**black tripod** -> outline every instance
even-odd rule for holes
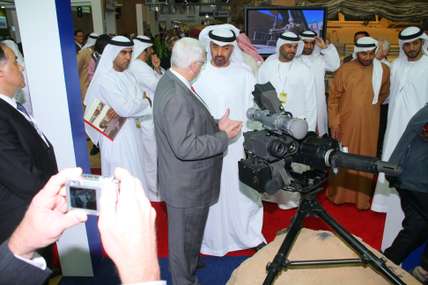
[[[386,266],[385,261],[375,255],[341,226],[324,210],[316,199],[316,194],[322,190],[321,185],[326,181],[325,176],[319,183],[308,185],[301,191],[301,200],[300,205],[295,215],[284,240],[280,248],[274,258],[272,262],[267,264],[267,275],[262,285],[268,285],[272,284],[279,272],[284,269],[286,270],[290,267],[321,266],[367,265],[371,266],[393,284],[405,285],[405,283],[393,272]],[[287,259],[293,244],[296,239],[299,232],[302,227],[304,218],[311,215],[317,216],[332,228],[334,232],[338,235],[358,254],[360,258],[338,259],[314,260],[291,261]]]

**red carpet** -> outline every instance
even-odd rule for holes
[[[380,214],[369,210],[363,211],[358,210],[352,205],[335,205],[326,199],[324,192],[319,194],[319,200],[321,204],[326,210],[340,225],[353,234],[361,238],[367,243],[376,249],[380,249],[382,238],[385,219],[385,214]],[[296,210],[282,210],[278,208],[276,204],[264,202],[264,214],[263,233],[268,242],[272,241],[278,231],[287,227],[290,223],[290,221]],[[151,203],[157,212],[157,227],[158,249],[159,257],[167,257],[167,217],[165,203]],[[305,227],[313,229],[329,229],[328,226],[318,219],[313,217],[310,217],[305,220]],[[252,250],[242,250],[229,253],[230,256],[251,255],[255,252]]]

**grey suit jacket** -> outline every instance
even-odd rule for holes
[[[182,208],[209,206],[217,202],[219,193],[223,154],[228,145],[228,138],[226,133],[218,129],[217,123],[206,108],[187,87],[184,83],[179,80],[169,69],[158,83],[154,98],[153,111],[158,157],[158,183],[161,196],[170,206]]]
[[[7,240],[0,245],[0,285],[36,285],[41,284],[50,276],[51,272],[50,269],[42,270],[15,257],[9,249],[7,244],[8,240]]]

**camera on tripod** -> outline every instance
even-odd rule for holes
[[[378,257],[369,250],[357,239],[350,234],[333,219],[321,206],[316,199],[316,193],[322,190],[322,185],[326,181],[330,168],[344,167],[350,169],[368,172],[382,172],[390,176],[398,176],[401,172],[398,166],[381,161],[376,158],[345,153],[341,151],[337,141],[327,136],[319,137],[314,132],[308,132],[308,126],[305,120],[292,117],[290,113],[284,112],[272,85],[269,82],[263,85],[256,84],[253,94],[255,101],[261,110],[252,108],[247,111],[247,117],[251,120],[256,120],[263,124],[264,129],[244,133],[244,149],[246,153],[246,159],[239,160],[239,177],[241,181],[261,193],[273,194],[279,190],[301,192],[301,199],[299,207],[288,229],[287,234],[277,253],[271,262],[267,264],[267,275],[262,285],[271,285],[282,270],[291,267],[320,266],[370,265],[393,284],[401,285],[405,284],[397,275],[386,266],[385,260]],[[287,259],[294,241],[303,225],[303,220],[308,216],[317,216],[333,229],[360,257],[355,259],[334,259],[291,261]],[[305,165],[298,169],[295,165]]]
[[[239,177],[241,181],[259,192],[272,194],[281,189],[286,191],[301,192],[309,186],[321,183],[326,176],[329,169],[341,167],[368,172],[383,172],[387,175],[394,176],[398,175],[400,171],[399,167],[386,162],[381,161],[376,158],[345,153],[341,151],[338,141],[327,136],[319,137],[313,132],[308,132],[307,122],[303,119],[293,118],[292,114],[284,111],[272,85],[269,82],[263,85],[257,84],[253,93],[256,102],[260,109],[250,108],[247,112],[247,117],[251,120],[260,121],[263,125],[264,129],[244,133],[244,149],[246,153],[246,159],[239,160]],[[308,170],[301,172],[296,170],[295,164],[306,165]]]

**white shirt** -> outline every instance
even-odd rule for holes
[[[36,130],[39,135],[46,144],[47,145],[49,146],[49,144],[46,138],[43,133],[38,127],[36,122],[32,116],[21,111],[17,108],[17,103],[15,99],[15,98],[0,94],[0,98],[2,99],[9,104],[19,112],[25,119],[31,123]]]
[[[204,100],[197,94],[190,84],[190,82],[180,74],[172,68],[170,68],[170,70],[181,82],[185,84],[187,88],[191,91],[202,104],[208,109],[208,107]]]
[[[187,88],[193,92],[192,88],[189,81],[176,71],[172,68],[170,68],[170,70],[181,82],[185,84]]]
[[[36,267],[44,271],[45,269],[46,271],[47,265],[45,259],[36,252],[35,251],[33,258],[31,259],[24,258],[14,254],[15,257],[20,260]]]
[[[142,282],[134,283],[122,284],[125,285],[165,285],[167,284],[166,281],[160,280],[158,281],[154,281]]]

